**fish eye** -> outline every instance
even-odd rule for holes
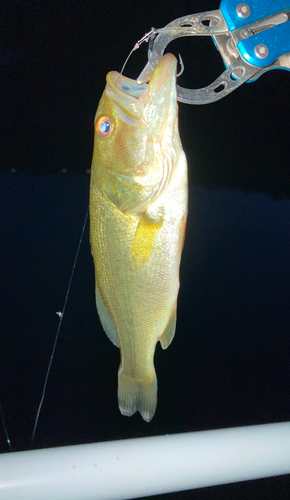
[[[113,120],[108,116],[104,115],[100,117],[99,117],[95,125],[95,129],[100,138],[104,138],[109,137],[112,133],[114,128],[114,124]]]

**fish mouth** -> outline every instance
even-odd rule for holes
[[[114,102],[119,112],[120,118],[124,121],[130,121],[130,119],[137,120],[141,119],[144,111],[144,103],[139,99],[147,89],[148,85],[146,84],[138,85],[135,80],[129,78],[115,71],[110,71],[107,75],[106,95]],[[127,115],[127,119],[123,114]]]
[[[173,98],[176,103],[176,73],[177,61],[174,55],[168,53],[164,55],[157,65],[148,84],[139,84],[134,80],[127,77],[113,70],[107,74],[107,79],[106,94],[115,104],[119,108],[126,114],[126,117],[121,116],[125,121],[140,120],[143,116],[145,107],[148,103],[155,104],[155,107],[159,107]],[[172,90],[175,95],[172,96]]]

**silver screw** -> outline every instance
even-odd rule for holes
[[[240,34],[242,38],[246,38],[250,37],[253,33],[251,29],[249,28],[243,28],[240,33]]]
[[[261,59],[265,59],[268,55],[269,54],[269,50],[267,46],[263,44],[257,44],[254,50],[256,56]]]
[[[251,10],[248,4],[244,3],[237,4],[236,11],[239,17],[243,18],[247,18],[251,14]]]

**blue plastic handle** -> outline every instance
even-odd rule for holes
[[[278,25],[238,42],[237,45],[241,55],[248,63],[262,68],[270,65],[279,57],[284,54],[290,53],[290,21]],[[221,11],[230,31],[245,27],[266,17],[273,15],[290,8],[290,4],[289,0],[252,0],[245,2],[251,11],[248,17],[240,17],[238,13],[239,11],[238,6],[242,3],[229,0],[222,0],[220,6]],[[264,44],[269,50],[267,57],[261,59],[256,54],[255,49],[258,44]]]

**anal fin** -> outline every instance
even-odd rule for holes
[[[119,342],[115,326],[110,316],[109,315],[101,297],[97,284],[96,285],[96,291],[95,289],[96,301],[97,309],[102,326],[109,339],[110,339],[112,343],[118,347],[119,347]]]
[[[164,331],[163,331],[162,335],[159,340],[163,349],[165,349],[169,346],[173,339],[175,334],[176,326],[176,306],[175,308]]]

